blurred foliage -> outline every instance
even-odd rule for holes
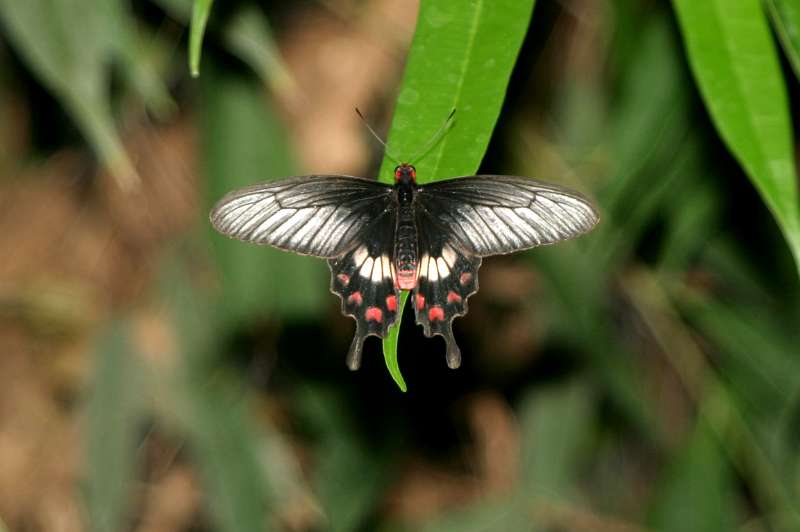
[[[390,14],[408,8],[402,1],[274,3],[163,0],[139,3],[0,0],[0,130],[5,212],[29,214],[1,217],[8,265],[25,256],[54,257],[36,250],[43,234],[66,224],[55,259],[34,260],[0,283],[0,336],[6,355],[0,393],[0,467],[10,472],[22,458],[11,436],[42,423],[26,409],[50,388],[55,411],[80,429],[80,461],[64,450],[62,470],[47,478],[38,454],[33,470],[0,486],[0,530],[54,530],[48,507],[94,530],[459,530],[622,530],[779,531],[800,529],[800,284],[800,228],[791,108],[798,103],[798,9],[788,0],[548,2],[526,2],[424,2],[409,50]],[[254,181],[336,168],[306,168],[296,122],[326,121],[333,115],[311,114],[310,84],[347,83],[362,86],[372,67],[356,69],[372,46],[386,46],[377,89],[352,91],[369,101],[333,101],[335,108],[363,107],[381,129],[383,109],[394,109],[387,139],[393,157],[412,158],[456,107],[456,122],[417,167],[423,181],[476,172],[529,175],[584,190],[597,199],[603,219],[592,235],[555,247],[484,261],[481,292],[470,300],[471,313],[456,323],[465,363],[456,373],[446,369],[440,340],[424,339],[408,318],[387,343],[386,361],[399,385],[406,372],[410,391],[402,395],[379,367],[379,343],[368,344],[363,370],[351,375],[343,361],[353,323],[340,317],[323,262],[222,239],[207,224],[207,210],[225,191]],[[56,382],[63,351],[87,360],[90,376],[22,389],[21,359],[46,383]],[[157,181],[143,168],[164,154],[197,171],[197,179]],[[116,179],[84,168],[84,177],[59,174],[61,161],[93,150]],[[57,283],[87,318],[60,321],[50,292],[38,293],[41,278]],[[51,500],[44,489],[14,500],[8,488],[41,477],[47,487],[68,484],[68,494]],[[132,266],[114,278],[97,273],[106,259]],[[186,200],[193,222],[165,229]],[[93,265],[83,279],[67,267],[74,255]],[[50,424],[40,445],[53,455],[59,442]],[[67,115],[91,148],[82,147],[58,113]],[[174,130],[194,148],[180,152],[168,139]],[[386,180],[393,163],[385,159],[377,173]],[[333,150],[345,144],[314,137]],[[325,66],[348,76],[325,77]],[[92,247],[79,237],[100,234]],[[173,188],[192,191],[176,200]]]

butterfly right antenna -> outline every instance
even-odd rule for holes
[[[413,158],[410,164],[414,165],[420,159],[426,155],[441,139],[448,130],[452,123],[456,112],[454,107],[445,121],[436,133],[431,138],[422,150]]]

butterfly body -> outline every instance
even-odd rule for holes
[[[346,360],[351,370],[359,368],[364,338],[371,335],[384,338],[398,318],[400,290],[410,290],[417,323],[423,326],[425,336],[442,335],[447,343],[447,365],[454,368],[460,365],[460,352],[452,333],[452,319],[467,313],[467,298],[478,291],[478,270],[483,256],[508,253],[571,238],[592,229],[599,217],[589,201],[576,192],[523,177],[501,176],[470,176],[421,185],[417,184],[415,167],[403,163],[395,169],[395,185],[350,176],[322,175],[290,178],[236,190],[223,197],[211,213],[211,222],[220,233],[249,242],[271,245],[284,250],[326,258],[331,270],[331,290],[341,297],[341,311],[356,320],[356,332]]]
[[[397,275],[396,281],[399,288],[405,290],[413,290],[416,286],[418,258],[417,231],[414,215],[414,199],[417,188],[415,171],[411,165],[401,165],[395,171],[395,186],[398,206],[397,223],[395,234],[394,259]]]

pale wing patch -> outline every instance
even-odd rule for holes
[[[372,282],[376,283],[380,282],[383,276],[382,267],[382,262],[380,258],[377,258],[374,262],[372,273]]]
[[[353,257],[354,263],[357,268],[361,266],[364,262],[368,256],[368,251],[365,246],[361,246],[354,252]]]
[[[442,257],[446,261],[447,265],[451,268],[455,266],[457,258],[456,254],[453,249],[449,246],[445,245],[442,250]]]
[[[437,268],[439,276],[442,279],[446,278],[450,274],[450,270],[448,266],[442,257],[438,257],[436,261]]]
[[[417,276],[420,277],[428,277],[428,267],[430,258],[429,255],[424,255],[419,263],[418,270],[419,270]]]
[[[374,260],[372,257],[368,257],[364,262],[359,272],[361,277],[370,278],[372,274]]]
[[[429,280],[434,282],[438,281],[438,277],[439,277],[435,259],[431,257],[428,263],[428,274],[427,276]]]
[[[392,264],[387,255],[382,255],[381,260],[383,275],[385,277],[393,277],[392,270]]]

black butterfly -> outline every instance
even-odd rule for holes
[[[218,231],[233,238],[327,259],[332,273],[331,290],[341,297],[342,313],[356,319],[356,332],[346,360],[351,370],[360,366],[363,341],[369,334],[383,338],[397,318],[400,290],[412,290],[417,323],[423,326],[425,336],[442,335],[446,341],[448,367],[458,368],[461,354],[452,334],[452,319],[467,313],[467,298],[478,291],[477,272],[483,256],[503,254],[569,239],[588,231],[598,222],[598,213],[586,198],[565,188],[522,177],[500,176],[468,176],[422,185],[416,184],[416,169],[408,163],[396,166],[394,186],[367,179],[340,175],[317,175],[296,177],[246,187],[229,193],[214,207],[209,220]]]

